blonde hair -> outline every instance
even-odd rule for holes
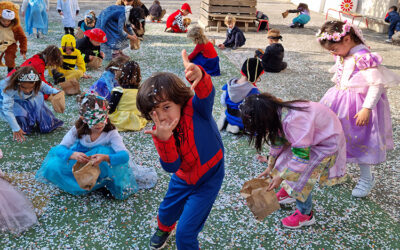
[[[234,24],[236,23],[236,19],[235,17],[231,15],[227,15],[224,20],[225,25]]]
[[[189,30],[189,31],[187,35],[188,38],[192,39],[192,41],[196,44],[204,44],[208,43],[209,39],[208,41],[206,34],[205,36],[204,30],[201,27],[197,26],[196,26]]]

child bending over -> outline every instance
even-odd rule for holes
[[[184,22],[183,17],[189,15],[187,14],[192,14],[190,5],[188,3],[184,3],[179,10],[176,11],[169,16],[166,22],[166,29],[164,30],[176,33],[186,33],[187,31],[187,26]]]
[[[273,72],[277,73],[287,68],[287,63],[283,61],[284,53],[284,49],[281,43],[279,43],[279,40],[282,40],[282,36],[280,35],[280,31],[276,29],[269,29],[267,36],[269,42],[269,46],[267,46],[263,54],[259,49],[255,53],[256,57],[262,59],[262,64],[264,71],[269,72]]]
[[[386,42],[391,43],[392,41],[392,36],[396,33],[400,31],[400,16],[398,12],[397,11],[397,7],[395,6],[391,6],[388,11],[385,18],[385,22],[390,23],[390,25],[388,31],[388,38],[386,41]]]
[[[226,39],[223,43],[218,45],[218,48],[223,49],[227,48],[231,48],[235,50],[245,44],[246,39],[242,31],[235,25],[236,23],[236,18],[230,15],[226,15],[224,22],[227,27],[228,27],[226,35]]]
[[[152,135],[154,143],[159,154],[161,165],[165,171],[172,173],[168,189],[158,211],[158,227],[150,241],[150,247],[156,249],[163,247],[179,219],[176,234],[177,249],[200,249],[197,237],[203,227],[221,187],[224,175],[224,147],[212,114],[215,91],[210,76],[200,67],[190,62],[184,49],[182,55],[187,80],[191,83],[192,87],[188,88],[175,74],[163,72],[154,74],[140,86],[137,98],[137,106],[139,110],[146,119],[154,121],[155,125],[152,130],[145,131],[146,134]],[[192,90],[196,91],[194,97]]]
[[[26,66],[18,69],[10,76],[9,76],[0,82],[0,116],[3,120],[7,121],[12,130],[14,140],[21,142],[25,140],[24,134],[31,134],[37,127],[41,134],[42,133],[48,133],[63,125],[63,122],[55,117],[44,102],[44,94],[64,94],[59,90],[54,88],[41,81],[39,75],[33,67]]]
[[[155,0],[152,5],[149,9],[150,16],[150,20],[153,22],[157,21],[158,23],[161,22],[162,19],[166,13],[166,10],[161,8],[160,1],[156,0]]]
[[[219,58],[217,53],[214,47],[213,43],[210,42],[206,36],[203,29],[197,26],[190,29],[187,35],[193,42],[196,46],[192,53],[188,57],[191,62],[202,67],[209,75],[214,76],[219,76],[220,74]]]
[[[346,155],[345,150],[346,142],[340,122],[335,113],[330,110],[322,104],[308,101],[298,100],[284,102],[267,93],[248,96],[240,107],[241,116],[245,129],[248,133],[251,144],[260,152],[264,144],[270,144],[269,160],[267,169],[258,176],[258,178],[270,175],[273,177],[267,190],[272,190],[279,187],[282,182],[282,187],[277,194],[279,203],[290,203],[286,199],[289,195],[295,199],[291,198],[290,202],[296,202],[297,210],[292,215],[282,219],[282,226],[293,229],[315,224],[315,218],[312,209],[312,191],[317,180],[321,186],[339,184],[346,180]]]
[[[91,29],[95,28],[96,22],[97,20],[95,12],[93,10],[89,10],[85,12],[84,19],[79,21],[77,27],[77,31],[75,35],[76,39],[82,39],[84,36],[84,32]]]
[[[304,3],[299,3],[298,7],[295,9],[291,10],[287,10],[286,13],[297,13],[298,16],[296,17],[292,20],[292,24],[289,26],[292,28],[304,28],[304,25],[307,24],[310,20],[310,12],[308,8],[308,5]]]
[[[133,61],[129,61],[122,67],[121,72],[120,78],[117,80],[120,86],[113,89],[111,93],[110,108],[110,121],[116,126],[119,131],[135,131],[143,129],[147,125],[147,120],[141,117],[136,105],[136,100],[139,86],[141,79],[141,73],[140,68],[137,62]]]
[[[235,134],[239,133],[240,130],[243,130],[243,123],[241,119],[239,110],[239,106],[247,96],[253,95],[259,93],[256,83],[264,72],[260,60],[256,58],[248,58],[243,64],[241,70],[241,78],[233,78],[228,81],[222,88],[223,92],[221,95],[221,104],[227,108],[221,115],[217,123],[218,127],[220,131],[226,126],[226,131]]]

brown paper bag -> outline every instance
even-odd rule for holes
[[[59,93],[50,95],[48,99],[52,104],[54,111],[58,113],[64,113],[65,109],[65,95],[64,91],[60,91]]]
[[[82,39],[84,36],[84,32],[81,30],[83,29],[77,28],[75,32],[75,36],[76,40]]]
[[[240,193],[245,199],[246,197],[247,204],[251,211],[254,215],[257,220],[261,221],[270,214],[280,208],[275,192],[272,190],[267,192],[267,188],[269,185],[270,180],[263,178],[255,178],[244,183]]]
[[[72,171],[75,178],[79,186],[83,189],[88,191],[92,189],[95,185],[98,178],[100,174],[100,170],[98,165],[93,165],[93,161],[89,161],[89,162],[85,164],[77,162],[74,165]]]
[[[134,40],[130,40],[130,46],[131,50],[138,50],[140,47],[140,40],[138,39]]]
[[[80,93],[80,85],[78,81],[79,80],[74,79],[70,79],[64,82],[60,83],[59,84],[59,85],[67,95],[75,95]]]
[[[287,11],[286,11],[282,13],[282,17],[285,18],[288,16],[289,12]]]
[[[86,65],[88,69],[92,69],[94,70],[99,69],[102,65],[102,61],[103,61],[100,57],[94,56],[94,58]]]

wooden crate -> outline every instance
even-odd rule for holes
[[[200,7],[200,15],[199,24],[205,28],[209,28],[216,27],[218,32],[221,30],[225,16],[229,14],[232,15],[236,18],[236,25],[244,27],[246,33],[249,27],[255,27],[256,13],[257,9],[256,8],[257,0],[202,0]]]

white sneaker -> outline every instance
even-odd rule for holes
[[[388,39],[384,41],[387,43],[392,43],[392,39]]]
[[[231,133],[235,134],[239,133],[240,129],[238,126],[234,125],[232,125],[228,123],[227,128],[226,126],[226,131]]]
[[[226,123],[226,117],[225,112],[223,112],[217,122],[217,126],[219,131],[221,131],[224,127]]]
[[[373,175],[372,180],[367,180],[363,178],[360,178],[355,188],[353,189],[352,194],[355,197],[362,198],[367,196],[375,185],[375,179]]]

